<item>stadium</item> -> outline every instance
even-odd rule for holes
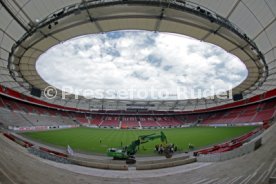
[[[0,0],[0,161],[0,183],[6,184],[23,183],[157,183],[230,184],[267,184],[276,183],[276,122],[276,0],[189,0],[64,0],[60,1],[46,0]],[[179,90],[173,91],[178,85],[191,89],[206,89],[207,93],[198,97],[191,95],[179,97]],[[151,97],[137,93],[129,95],[129,91],[133,92],[132,86],[136,89],[144,88],[147,94],[153,89]],[[80,93],[80,88],[87,88],[91,91],[101,89],[101,93],[90,96],[85,93]],[[223,90],[218,92],[208,91],[210,85]],[[118,93],[128,91],[127,95]]]

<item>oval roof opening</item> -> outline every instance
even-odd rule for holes
[[[214,95],[233,88],[241,83],[247,76],[247,70],[244,64],[236,57],[217,46],[188,37],[181,35],[169,33],[129,30],[125,31],[117,31],[78,37],[64,42],[49,49],[48,51],[41,55],[36,63],[36,68],[40,76],[49,84],[63,91],[92,98],[156,100],[159,99],[166,100],[175,100],[196,98],[200,98]]]

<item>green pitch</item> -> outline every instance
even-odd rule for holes
[[[80,151],[104,154],[108,148],[115,147],[121,147],[121,143],[124,146],[129,144],[133,141],[137,139],[139,135],[145,135],[153,133],[159,133],[161,130],[126,130],[106,129],[102,129],[86,128],[80,127],[82,128],[77,128],[57,130],[52,131],[36,132],[27,132],[22,134],[26,136],[43,143],[50,144],[63,147],[70,145],[74,151]],[[221,128],[205,127],[184,128],[164,129],[162,131],[166,134],[167,138],[170,143],[174,143],[182,151],[186,151],[189,143],[193,144],[197,148],[205,147],[213,144],[220,143],[225,141],[242,135],[256,128],[257,127],[225,127]],[[155,140],[141,145],[138,154],[143,155],[150,155],[154,154],[153,150],[155,145],[160,143],[160,140]]]

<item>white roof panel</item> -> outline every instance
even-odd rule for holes
[[[0,58],[7,61],[9,57],[9,54],[6,50],[0,49]]]
[[[0,28],[5,31],[6,31],[6,29],[11,23],[12,22],[14,21],[7,11],[2,7],[0,10],[0,23],[1,21]]]
[[[276,17],[276,1],[274,0],[265,0],[265,3],[266,1],[268,8],[269,6],[270,11],[273,12],[274,17]]]
[[[262,32],[255,40],[255,41],[259,48],[261,52],[265,53],[269,51],[271,48],[271,44],[268,38],[268,36],[266,32]]]
[[[154,30],[156,23],[156,19],[151,19],[153,20],[147,19],[141,19],[133,18],[127,19],[127,18],[125,19],[107,20],[103,21],[99,21],[99,23],[103,30],[108,31],[118,30],[133,29]]]
[[[203,37],[210,32],[200,29],[198,29],[192,26],[180,24],[177,23],[164,20],[162,20],[159,31],[170,32],[181,34],[188,35],[192,37],[194,37],[199,39]]]
[[[253,38],[263,29],[261,24],[260,23],[252,13],[248,7],[243,4],[245,3],[239,3],[235,10],[234,11],[229,18],[231,22],[233,22],[240,28],[244,31],[245,31],[248,36],[252,38]]]
[[[265,54],[265,56],[267,63],[271,63],[271,62],[275,61],[276,57],[276,48],[275,48],[271,50]]]
[[[79,36],[87,34],[91,34],[99,32],[95,25],[96,24],[91,23],[90,21],[89,23],[81,25],[74,27],[73,28],[68,30],[68,29],[57,33],[53,35],[55,37],[59,39],[60,40],[66,40]]]
[[[243,0],[244,3],[250,10],[254,15],[255,19],[256,17],[258,21],[261,25],[262,23],[262,27],[266,27],[274,18],[273,12],[269,11],[271,10],[266,1],[267,0]]]
[[[33,46],[35,48],[41,50],[46,50],[51,47],[59,43],[60,42],[52,37],[47,37],[43,42],[39,42]]]
[[[266,31],[268,38],[272,45],[272,47],[276,47],[276,21],[274,18],[274,22],[266,29]]]

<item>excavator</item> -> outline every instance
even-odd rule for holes
[[[126,146],[122,148],[109,148],[107,152],[107,156],[112,157],[114,158],[112,159],[121,159],[126,160],[127,165],[128,164],[132,164],[136,163],[135,156],[135,155],[139,149],[139,146],[142,144],[146,143],[151,140],[159,139],[160,137],[162,148],[163,146],[165,157],[167,158],[171,158],[173,154],[174,146],[173,144],[168,144],[166,135],[161,131],[160,134],[153,133],[153,134],[139,136],[137,140],[133,141],[132,142],[131,144]]]

